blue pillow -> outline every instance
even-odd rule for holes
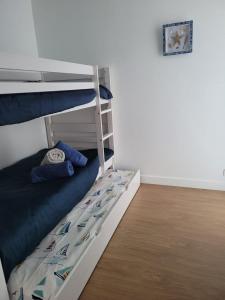
[[[74,175],[74,169],[72,163],[69,161],[64,161],[64,162],[56,164],[51,164],[43,165],[33,168],[31,173],[31,177],[32,183],[35,183],[42,182],[59,178],[69,177],[73,175]]]
[[[75,149],[70,146],[66,144],[61,141],[60,141],[54,146],[57,148],[61,150],[65,153],[65,157],[66,159],[71,161],[74,166],[84,167],[87,163],[88,159],[81,153]]]
[[[100,97],[103,99],[110,100],[114,97],[113,96],[110,90],[104,86],[102,85],[99,86],[100,92]]]

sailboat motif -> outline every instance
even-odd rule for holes
[[[38,283],[37,287],[36,291],[35,289],[32,295],[32,299],[37,300],[42,300],[44,299],[44,295],[43,288],[45,286],[46,282],[46,277],[45,277]]]
[[[88,218],[84,220],[77,225],[78,231],[80,231],[84,228],[85,228],[89,220],[89,218]]]
[[[98,209],[101,209],[102,201],[103,200],[98,200],[94,206],[92,207],[92,211],[90,212],[94,213],[100,210]]]
[[[46,277],[45,277],[39,282],[38,286],[44,286],[46,282]]]
[[[48,247],[44,250],[45,252],[49,252],[53,251],[56,245],[56,241],[54,241],[56,240],[52,241]]]
[[[42,290],[35,290],[32,295],[32,299],[37,300],[43,300],[44,298],[44,294]]]
[[[91,203],[91,199],[90,199],[84,203],[86,204],[84,205],[89,205]]]
[[[60,249],[56,254],[60,256],[65,256],[66,257],[67,256],[67,252],[70,244],[69,243],[67,244]]]
[[[93,216],[97,219],[101,218],[102,217],[103,217],[106,212],[107,211],[103,211],[103,212],[98,213],[100,214],[96,214]]]
[[[68,222],[64,224],[60,230],[58,234],[59,235],[65,235],[67,232],[68,234],[68,232],[70,228],[71,222]]]
[[[113,186],[112,186],[106,190],[106,193],[109,193],[113,191]]]
[[[65,281],[69,274],[73,268],[73,266],[69,266],[71,267],[67,267],[63,269],[59,270],[55,272],[54,271],[54,275],[61,279],[63,281]]]
[[[98,191],[92,194],[92,196],[99,196],[101,194],[101,190],[98,190]]]
[[[102,200],[98,200],[100,201],[97,201],[96,206],[98,208],[100,208],[102,203]]]
[[[125,181],[120,182],[118,185],[120,186],[124,186],[128,183]]]
[[[75,245],[75,247],[79,246],[80,245],[85,241],[89,239],[90,235],[90,232],[86,232],[88,233],[85,233]]]

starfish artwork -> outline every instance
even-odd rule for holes
[[[172,36],[173,43],[173,47],[175,48],[179,48],[180,44],[181,46],[181,41],[184,36],[183,34],[179,34],[177,30],[174,36]]]
[[[164,42],[163,40],[164,51],[164,55],[168,55],[183,54],[192,52],[192,39],[193,25],[193,21],[189,21],[187,22],[177,23],[165,25],[163,27],[163,34]]]

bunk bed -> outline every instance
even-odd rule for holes
[[[96,66],[84,65],[38,58],[25,57],[0,53],[0,126],[9,125],[27,121],[41,117],[45,118],[46,130],[49,148],[54,147],[57,138],[54,127],[54,117],[63,114],[93,110],[94,114],[96,135],[96,149],[80,151],[89,159],[85,168],[78,168],[75,175],[71,178],[47,182],[33,185],[30,181],[29,175],[32,168],[40,164],[48,149],[44,149],[33,155],[15,164],[0,171],[0,283],[1,287],[0,300],[53,299],[62,300],[77,299],[82,291],[112,235],[140,185],[140,171],[122,171],[114,169],[114,146],[112,116],[112,103],[110,90],[109,69],[105,68],[100,69]],[[91,127],[82,123],[83,128]],[[84,135],[83,140],[88,136]]]

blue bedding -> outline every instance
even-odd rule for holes
[[[36,154],[0,171],[0,255],[6,280],[8,280],[10,273],[14,267],[32,253],[39,243],[76,204],[79,203],[94,183],[99,169],[99,162],[97,154],[97,150],[90,150],[80,151],[88,158],[88,162],[85,168],[77,168],[73,177],[65,179],[59,179],[47,182],[34,184],[31,183],[30,174],[32,168],[40,164],[47,150],[45,149]],[[108,160],[113,154],[112,150],[105,149],[105,156]]]
[[[0,126],[13,124],[25,122],[30,120],[50,114],[63,111],[74,107],[86,104],[92,101],[96,96],[96,91],[93,89],[87,89],[85,90],[64,91],[56,92],[30,93],[24,94],[16,94],[0,95]],[[109,100],[112,98],[112,94],[106,87],[100,86],[100,94],[101,98]]]

